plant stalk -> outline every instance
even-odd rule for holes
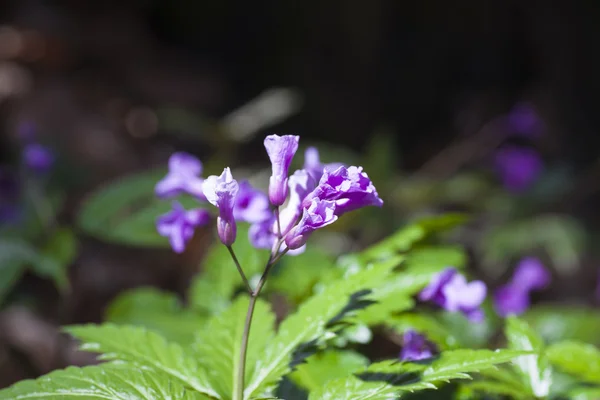
[[[253,292],[252,288],[235,254],[232,247],[230,246],[226,246],[233,260],[240,275],[249,294],[252,294]]]

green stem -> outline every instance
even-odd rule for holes
[[[230,246],[226,246],[232,258],[241,277],[244,283],[249,294],[253,293],[251,286],[235,254],[232,247]]]
[[[240,356],[238,368],[237,380],[235,383],[233,400],[243,400],[244,398],[245,375],[246,357],[250,331],[253,314],[258,297],[265,283],[271,269],[281,257],[287,253],[288,249],[285,249],[284,251],[274,256],[270,256],[264,271],[254,291],[250,291],[250,299],[246,316],[240,352]]]

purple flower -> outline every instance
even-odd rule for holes
[[[255,223],[264,221],[272,217],[269,201],[266,194],[252,186],[248,181],[244,180],[239,183],[239,191],[236,198],[233,213],[234,211],[234,216],[237,221],[243,221],[251,223]]]
[[[237,232],[237,228],[234,216],[234,208],[237,194],[239,190],[239,186],[236,180],[232,176],[229,168],[225,168],[222,174],[218,177],[214,175],[210,176],[204,181],[203,190],[205,196],[208,201],[219,209],[219,216],[217,219],[217,229],[220,240],[227,246],[232,245],[235,241]]]
[[[23,161],[26,166],[30,169],[37,172],[41,173],[46,172],[50,169],[54,162],[54,156],[52,152],[46,147],[40,144],[36,143],[32,143],[25,146],[23,150]]]
[[[512,314],[516,315],[520,315],[528,309],[530,304],[529,297],[529,293],[514,285],[508,284],[497,289],[494,294],[494,307],[499,316],[505,317]]]
[[[172,205],[172,210],[166,214],[159,217],[156,224],[158,233],[162,236],[168,237],[172,248],[175,252],[179,253],[183,252],[188,241],[193,237],[195,228],[206,224],[210,219],[210,213],[203,209],[194,209],[186,211],[179,202],[174,201]]]
[[[285,236],[289,231],[298,221],[303,212],[302,203],[303,200],[309,192],[313,190],[315,186],[315,182],[306,170],[297,170],[289,179],[289,184],[290,196],[287,204],[285,208],[281,210],[280,217],[281,235]],[[277,230],[276,221],[274,230]]]
[[[294,155],[298,148],[299,137],[290,135],[281,136],[275,135],[270,135],[265,138],[264,144],[272,165],[272,174],[269,183],[269,199],[274,206],[281,206],[285,201],[287,197],[287,192],[288,170]]]
[[[275,233],[273,229],[274,225],[274,216],[273,218],[260,222],[255,223],[250,226],[249,231],[249,239],[251,243],[255,248],[270,249],[274,246],[276,239]]]
[[[544,129],[544,125],[543,122],[531,104],[527,103],[517,103],[509,113],[507,117],[508,128],[512,133],[530,137],[536,137],[540,136]]]
[[[549,272],[537,258],[529,257],[521,260],[515,271],[511,280],[507,284],[502,286],[497,289],[494,295],[494,306],[498,314],[504,317],[511,314],[518,315],[526,311],[529,307],[530,301],[529,297],[532,290],[538,290],[544,288],[550,283],[551,277]]]
[[[165,177],[156,184],[155,188],[155,192],[158,197],[165,198],[170,198],[183,193],[187,193],[199,199],[204,200],[203,187],[204,180],[198,176],[202,173],[203,165],[196,157],[184,152],[178,152],[171,155],[169,159],[169,171]]]
[[[376,189],[367,175],[360,167],[352,166],[347,168],[342,166],[333,171],[329,171],[325,169],[318,186],[312,192],[307,195],[303,201],[303,207],[307,208],[311,201],[315,198],[322,200],[328,200],[336,202],[335,213],[338,217],[349,211],[368,206],[382,206],[383,202],[379,197]]]
[[[512,284],[526,291],[537,290],[545,288],[551,282],[551,274],[544,266],[540,260],[534,257],[528,257],[521,260],[516,268],[511,281]]]
[[[307,171],[310,176],[312,177],[315,182],[319,182],[323,174],[325,169],[332,171],[344,165],[340,163],[321,164],[318,149],[314,147],[308,147],[305,151],[304,164],[303,169]]]
[[[480,281],[474,281],[467,283],[465,277],[457,272],[456,269],[450,267],[439,273],[419,295],[420,301],[431,301],[448,311],[453,312],[461,312],[473,322],[478,322],[482,320],[484,316],[480,307],[486,296],[487,289],[484,283]]]
[[[403,336],[403,346],[400,355],[400,359],[403,361],[416,361],[424,359],[431,358],[433,355],[434,346],[425,339],[427,338],[413,330],[407,330]]]
[[[505,187],[511,191],[518,192],[525,190],[536,181],[543,168],[543,164],[539,155],[535,150],[527,148],[514,146],[505,146],[497,151],[495,160],[496,168]]]
[[[285,242],[289,249],[294,250],[303,246],[314,231],[332,223],[336,221],[338,217],[335,214],[336,202],[325,200],[321,200],[314,198],[307,209],[304,209],[302,217],[298,224],[291,229],[285,236]]]

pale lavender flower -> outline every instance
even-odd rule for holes
[[[25,146],[23,150],[23,161],[25,165],[30,169],[37,172],[41,173],[46,172],[51,168],[53,164],[55,159],[53,153],[46,147],[38,143],[32,143]]]
[[[344,164],[340,163],[333,163],[325,164],[321,163],[319,153],[317,148],[313,147],[309,147],[305,150],[304,163],[303,169],[307,171],[310,176],[312,177],[315,182],[319,182],[323,174],[325,169],[326,169],[332,172]]]
[[[289,179],[289,185],[290,195],[286,207],[281,210],[280,217],[281,235],[285,236],[293,226],[297,223],[303,212],[302,203],[303,200],[309,192],[313,190],[315,186],[315,182],[306,170],[297,170]],[[275,222],[274,230],[277,231],[276,220]]]
[[[461,312],[473,322],[478,322],[482,320],[484,316],[480,307],[486,296],[487,290],[485,284],[481,281],[474,281],[467,283],[466,278],[457,272],[456,269],[450,267],[435,276],[430,283],[418,296],[421,301],[430,301],[451,312]]]
[[[400,355],[400,359],[403,361],[416,361],[433,357],[434,346],[426,340],[425,336],[420,334],[413,330],[408,330],[403,334],[403,338],[402,340],[403,344]]]
[[[530,304],[530,292],[544,288],[550,283],[551,277],[550,273],[537,258],[529,257],[521,260],[514,273],[511,281],[496,290],[494,296],[494,306],[498,314],[504,317],[511,314],[520,315],[528,309]]]
[[[158,218],[156,224],[158,233],[162,236],[167,237],[173,250],[178,253],[182,253],[185,249],[186,244],[194,235],[195,228],[204,225],[210,221],[210,214],[207,210],[199,209],[185,210],[179,202],[174,201],[172,205],[172,210]]]
[[[382,206],[383,202],[379,197],[376,189],[367,175],[361,167],[352,166],[347,168],[342,166],[333,171],[329,171],[325,169],[318,186],[312,192],[307,195],[303,201],[303,207],[306,209],[313,199],[328,200],[336,202],[335,213],[338,217],[349,211],[355,210],[367,206]]]
[[[205,179],[203,186],[203,191],[207,201],[216,206],[219,210],[219,216],[217,219],[217,229],[219,237],[223,244],[230,246],[235,242],[237,231],[237,227],[234,216],[234,208],[237,194],[239,190],[239,186],[236,180],[232,176],[228,166],[219,177],[212,175]]]
[[[543,163],[538,153],[533,149],[515,146],[505,146],[497,151],[495,159],[496,168],[505,187],[510,190],[516,192],[522,191],[530,187],[537,179],[541,173],[543,168]]]
[[[281,206],[286,200],[288,192],[288,172],[292,159],[298,148],[299,137],[291,135],[280,136],[276,135],[270,135],[265,138],[264,144],[272,165],[272,174],[269,183],[269,199],[274,206]]]
[[[234,209],[234,216],[237,221],[242,221],[252,223],[256,223],[264,221],[272,217],[269,201],[267,195],[261,191],[253,187],[248,181],[244,180],[244,181],[239,182],[239,191],[236,197]]]
[[[261,249],[272,249],[276,241],[276,235],[273,229],[274,225],[274,216],[273,218],[260,222],[255,223],[250,226],[249,231],[249,239],[253,247]]]
[[[330,224],[336,221],[338,217],[335,214],[336,202],[325,200],[321,200],[314,198],[307,209],[304,209],[302,217],[299,223],[290,230],[285,237],[285,242],[290,250],[294,250],[303,246],[314,231]]]
[[[201,200],[205,199],[203,192],[203,184],[204,180],[200,177],[203,167],[201,162],[197,158],[190,154],[183,152],[175,152],[169,159],[169,170],[166,176],[155,185],[155,192],[158,197],[165,198],[170,198],[185,193],[189,194]]]

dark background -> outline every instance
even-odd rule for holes
[[[164,124],[158,109],[173,108],[205,120],[216,121],[272,87],[292,87],[304,97],[301,112],[259,133],[236,154],[238,164],[264,161],[262,137],[270,132],[298,134],[304,139],[340,143],[361,153],[374,131],[384,128],[394,135],[398,154],[389,169],[417,170],[452,143],[473,137],[490,119],[508,112],[516,102],[531,102],[545,122],[547,130],[537,145],[548,163],[566,164],[575,171],[574,193],[549,209],[572,214],[596,229],[599,222],[597,208],[600,173],[598,158],[600,115],[598,109],[600,58],[600,4],[596,1],[512,1],[508,0],[418,1],[265,1],[131,0],[81,1],[4,0],[0,2],[0,133],[2,163],[12,163],[19,157],[15,139],[20,121],[34,120],[45,142],[54,144],[69,162],[62,165],[61,184],[70,192],[61,219],[69,222],[82,197],[99,184],[129,172],[165,163],[171,151],[182,148],[200,155],[209,153],[217,133],[198,125]],[[30,275],[17,290],[50,299],[35,316],[15,308],[2,314],[5,342],[0,385],[38,374],[68,363],[85,363],[61,344],[43,338],[55,337],[58,324],[100,320],[104,305],[122,289],[147,284],[178,291],[185,287],[190,271],[173,273],[174,260],[168,252],[122,248],[88,238],[82,242],[81,253],[71,275],[74,290],[70,297],[59,300],[52,286]],[[30,341],[21,337],[24,331],[37,332]]]

